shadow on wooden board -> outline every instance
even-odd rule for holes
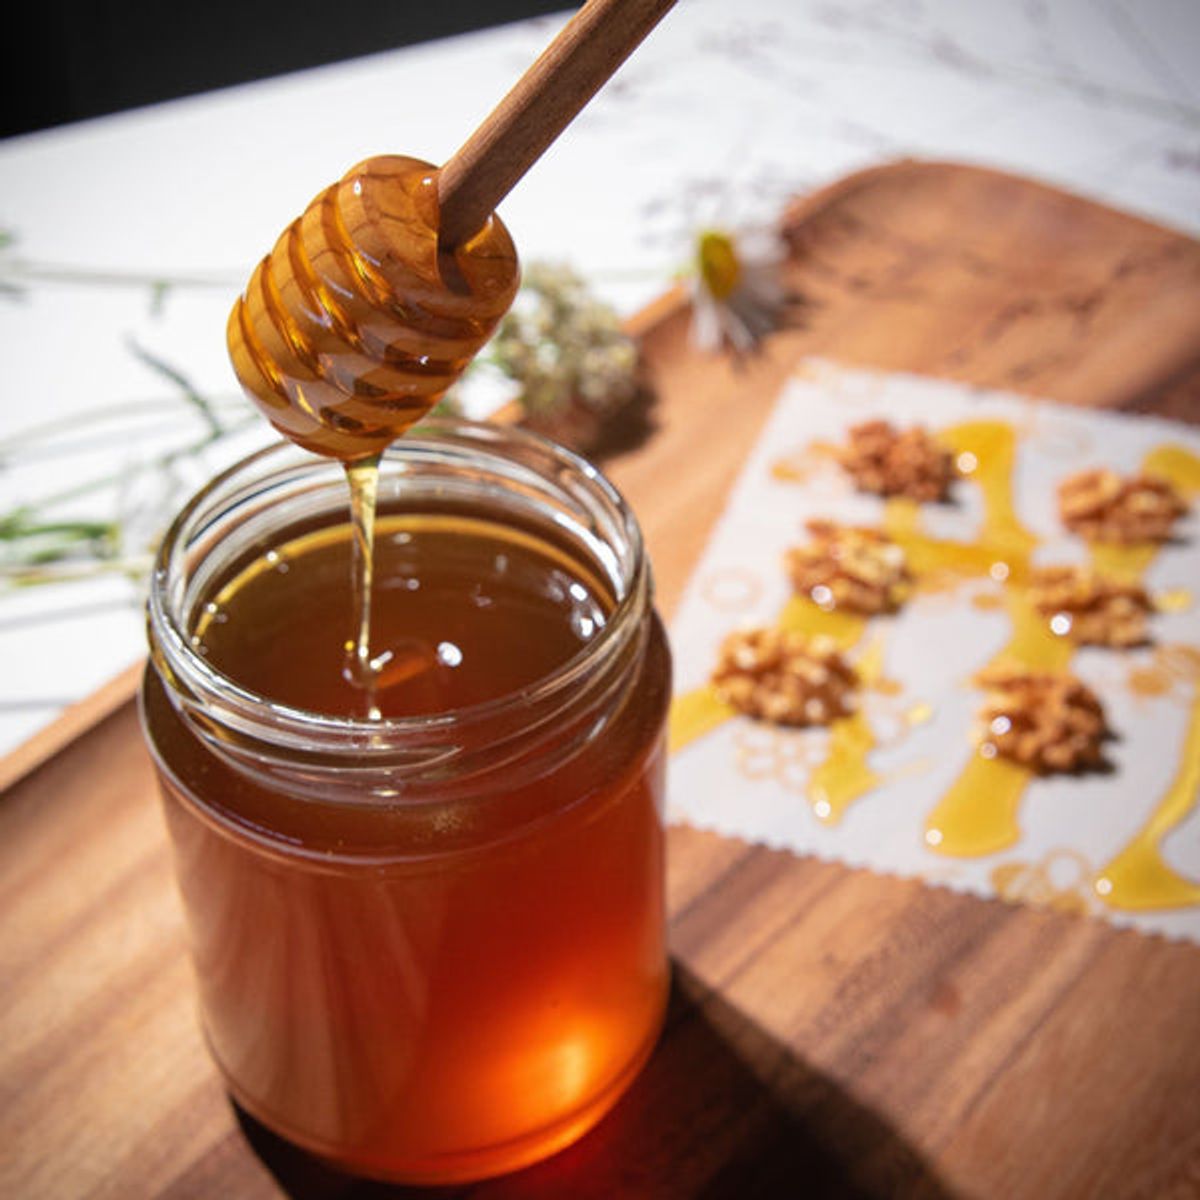
[[[297,1200],[428,1200],[470,1196],[510,1200],[616,1200],[627,1197],[643,1200],[737,1200],[824,1197],[852,1200],[899,1197],[950,1198],[921,1157],[883,1120],[795,1056],[676,963],[665,1033],[651,1061],[617,1107],[581,1141],[545,1162],[513,1174],[466,1187],[417,1189],[356,1180],[331,1169],[271,1133],[240,1109],[237,1116],[247,1141],[287,1195]]]

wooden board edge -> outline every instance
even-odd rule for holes
[[[1148,230],[1200,244],[1199,240],[1190,232],[1114,206],[1087,194],[1071,190],[1044,179],[1016,173],[987,165],[949,160],[905,157],[886,161],[862,168],[795,198],[785,206],[779,220],[779,228],[784,233],[821,213],[832,204],[883,179],[943,172],[984,177],[1022,185],[1065,200],[1073,200],[1104,211]]]
[[[144,669],[144,659],[139,659],[88,696],[66,708],[58,717],[0,759],[0,795],[134,698]]]

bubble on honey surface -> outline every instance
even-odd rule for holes
[[[547,574],[543,590],[546,597],[556,603],[562,603],[566,598],[567,590],[571,582],[570,577],[557,569]]]
[[[597,599],[583,584],[574,581],[568,589],[568,622],[572,631],[580,641],[588,641],[605,626],[606,620],[604,611]]]
[[[445,666],[452,668],[460,666],[463,661],[463,652],[455,643],[448,641],[441,641],[437,648],[437,658]]]
[[[444,642],[435,649],[421,639],[405,638],[395,642],[372,659],[369,665],[374,678],[372,682],[373,690],[378,693],[411,681],[425,675],[441,662],[446,663],[441,647],[451,645]],[[462,654],[458,651],[458,663],[462,662]]]

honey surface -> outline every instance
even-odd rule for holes
[[[375,669],[371,687],[363,687],[348,668],[347,645],[357,637],[358,616],[351,587],[352,533],[345,522],[284,541],[219,585],[200,605],[192,642],[207,661],[245,687],[290,706],[335,715],[366,715],[372,704],[384,718],[443,712],[510,694],[540,679],[570,659],[604,628],[612,598],[588,569],[534,534],[484,518],[446,514],[382,515],[375,524],[371,654]]]

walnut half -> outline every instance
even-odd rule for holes
[[[821,637],[807,638],[798,633],[770,628],[759,628],[731,633],[721,645],[711,681],[721,699],[739,712],[773,723],[792,726],[825,725],[851,711],[850,699],[859,677],[836,648],[832,639]]]
[[[1142,474],[1126,478],[1107,468],[1094,468],[1072,474],[1061,482],[1057,491],[1061,519],[1068,529],[1092,541],[1123,543],[1166,541],[1170,537],[1174,522],[1188,510],[1184,499],[1169,481],[1154,476]]]
[[[998,754],[1040,774],[1077,771],[1104,766],[1103,744],[1111,735],[1100,700],[1086,685],[1073,676],[1048,674],[995,666],[981,673],[976,680],[987,692],[981,713],[980,752],[988,758]]]
[[[1073,566],[1055,566],[1036,569],[1030,577],[1030,599],[1035,609],[1048,619],[1054,632],[1083,644],[1123,648],[1144,644],[1148,640],[1147,617],[1154,610],[1147,592],[1140,586],[1107,579],[1090,570]]]
[[[953,455],[919,425],[901,431],[884,420],[877,419],[855,425],[848,432],[848,443],[837,451],[838,461],[851,476],[859,490],[886,496],[903,496],[922,502],[943,500],[957,475]]]
[[[806,525],[811,539],[808,544],[789,549],[785,556],[785,567],[797,592],[811,598],[820,608],[842,610],[865,615],[896,611],[907,597],[912,582],[903,549],[881,532],[868,528],[843,526],[827,520],[810,520]]]

